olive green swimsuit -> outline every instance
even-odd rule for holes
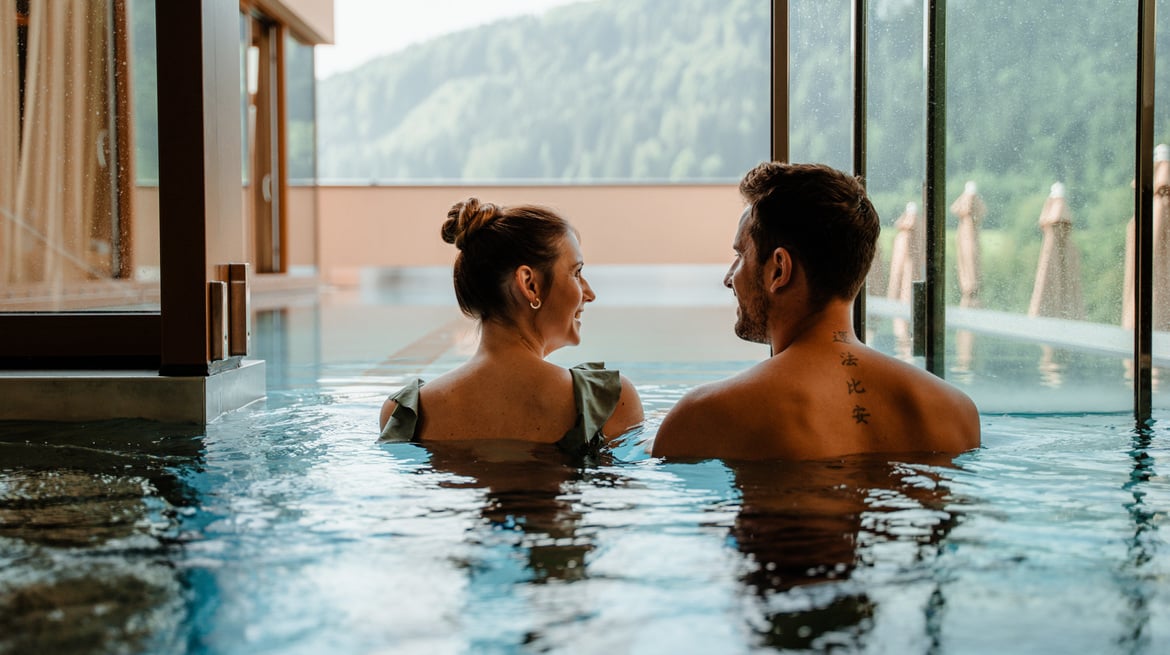
[[[603,442],[602,427],[615,410],[621,394],[621,379],[618,371],[605,369],[603,363],[590,362],[577,365],[570,369],[577,416],[574,426],[555,443],[562,451],[573,454],[585,453],[595,449]],[[419,442],[416,430],[419,413],[419,394],[423,381],[417,377],[390,398],[398,404],[380,435],[380,441],[403,442]]]

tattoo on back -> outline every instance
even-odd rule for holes
[[[847,395],[863,394],[868,393],[863,381],[852,375],[846,380]],[[856,424],[868,424],[868,419],[873,415],[863,406],[855,404],[852,410],[851,415]],[[841,360],[841,365],[847,367],[859,367],[859,358],[852,351],[843,351],[839,353]],[[846,331],[834,332],[834,342],[847,342]]]
[[[847,331],[841,330],[843,331],[834,331],[832,334],[832,341],[836,343],[848,343],[848,335]]]
[[[868,419],[871,415],[866,409],[865,407],[859,405],[855,405],[852,411],[852,416],[857,424],[868,424]]]

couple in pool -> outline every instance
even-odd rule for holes
[[[869,269],[880,227],[877,214],[858,179],[823,165],[765,162],[747,173],[738,187],[746,204],[733,240],[735,258],[723,281],[738,300],[735,334],[745,340],[771,345],[772,356],[736,376],[692,389],[666,414],[650,448],[653,456],[740,459],[817,459],[864,453],[927,452],[958,453],[980,446],[978,409],[965,394],[933,375],[865,346],[852,331],[852,304]],[[637,389],[623,374],[592,363],[566,369],[544,360],[559,347],[580,343],[581,311],[596,297],[584,276],[578,234],[567,221],[549,209],[533,206],[501,207],[471,199],[452,206],[441,236],[460,250],[454,265],[454,284],[461,311],[480,322],[481,341],[471,360],[429,382],[415,380],[386,400],[380,415],[381,439],[395,441],[506,439],[555,444],[568,453],[590,452],[643,423],[644,415]]]

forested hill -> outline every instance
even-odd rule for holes
[[[319,88],[319,173],[324,180],[461,179],[535,178],[563,180],[733,178],[768,155],[769,3],[756,0],[597,0],[552,9],[541,15],[516,18],[437,38],[323,80]],[[694,20],[715,10],[714,19]]]
[[[590,0],[437,38],[321,81],[319,88],[319,175],[324,181],[541,179],[566,181],[736,179],[749,167],[768,156],[770,19],[767,0]],[[948,5],[948,169],[961,189],[962,179],[978,174],[988,194],[1018,195],[1027,186],[1041,192],[1059,178],[1076,194],[1100,184],[1127,187],[1132,175],[1134,8],[1129,0],[1022,2],[1014,0],[957,0]],[[922,176],[922,3],[905,0],[873,0],[870,25],[869,136],[871,188],[914,194]],[[848,61],[849,1],[793,2],[792,158],[849,165],[851,78]],[[1167,31],[1161,31],[1157,89],[1170,88]],[[1169,112],[1161,112],[1156,139],[1170,139]]]

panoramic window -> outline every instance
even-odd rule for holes
[[[683,0],[678,2],[595,0],[551,8],[541,14],[507,18],[415,43],[351,70],[326,77],[319,85],[319,175],[324,183],[374,184],[536,182],[556,183],[737,181],[749,167],[769,157],[770,91],[770,3],[765,0]]]
[[[945,265],[947,378],[970,387],[986,410],[1120,410],[1132,405],[1133,281],[1130,276],[1134,203],[1136,8],[1132,2],[1115,0],[1090,7],[1057,2],[1015,3],[1005,1],[948,3],[946,15],[946,202]],[[922,2],[889,0],[871,4],[868,31],[868,185],[883,221],[882,247],[869,280],[871,340],[878,347],[920,364],[912,349],[910,314],[913,283],[925,278],[926,214],[923,210],[925,99]],[[1158,266],[1167,266],[1155,236],[1155,330],[1167,330],[1170,321],[1159,323]],[[1166,38],[1159,37],[1157,89],[1165,85]],[[1166,113],[1158,110],[1155,143],[1170,139]],[[1155,230],[1169,223],[1155,219]]]

